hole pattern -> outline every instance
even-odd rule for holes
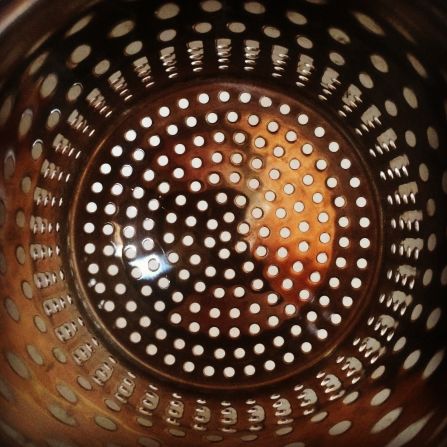
[[[361,298],[361,287],[373,271],[374,259],[371,242],[375,237],[369,225],[373,217],[371,192],[367,183],[357,182],[353,188],[348,182],[363,177],[357,157],[345,154],[347,143],[320,125],[313,127],[309,116],[306,125],[298,124],[303,109],[281,97],[273,99],[264,92],[229,84],[224,91],[209,84],[204,90],[191,89],[183,91],[184,98],[169,96],[151,106],[154,112],[123,124],[110,144],[94,161],[79,190],[80,201],[75,214],[76,229],[73,234],[81,276],[91,305],[118,343],[135,353],[143,363],[165,374],[176,374],[200,383],[223,381],[253,382],[298,367],[301,358],[317,354],[352,317]],[[353,278],[346,277],[346,266],[352,266]],[[255,356],[247,370],[247,359]]]
[[[0,95],[0,130],[3,151],[0,162],[0,326],[13,336],[2,339],[4,361],[0,381],[0,430],[21,445],[33,445],[5,405],[13,406],[16,414],[38,412],[53,433],[71,425],[70,438],[40,439],[51,446],[83,445],[86,430],[108,447],[132,442],[148,446],[273,443],[286,447],[357,442],[369,429],[371,441],[396,446],[436,441],[446,427],[439,399],[445,389],[445,314],[442,303],[447,284],[445,196],[447,192],[442,86],[436,84],[430,51],[420,48],[409,27],[397,29],[377,9],[348,11],[323,0],[305,0],[295,3],[203,1],[173,2],[100,2],[36,43],[23,61],[24,69],[2,85]],[[46,394],[38,393],[32,384],[47,384],[50,365],[52,377],[61,379]],[[357,423],[360,410],[367,408],[370,425]],[[241,387],[245,392],[229,393],[223,389]],[[418,399],[407,400],[407,386]]]

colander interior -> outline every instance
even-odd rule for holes
[[[0,82],[0,293],[1,305],[0,430],[4,445],[67,447],[251,446],[309,447],[328,446],[446,446],[446,207],[447,184],[445,72],[438,57],[445,53],[445,40],[412,21],[421,13],[421,23],[430,23],[430,6],[394,8],[383,3],[315,0],[259,1],[118,1],[78,1],[57,23],[47,13],[33,18],[44,32]]]

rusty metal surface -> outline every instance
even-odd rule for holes
[[[446,439],[445,297],[447,284],[445,86],[441,64],[432,63],[446,49],[440,40],[430,48],[440,30],[441,14],[423,40],[419,37],[429,14],[415,27],[416,10],[407,5],[399,15],[384,17],[385,8],[321,1],[248,2],[214,1],[179,3],[156,1],[76,2],[63,12],[60,1],[52,6],[60,20],[43,30],[50,2],[11,2],[3,8],[3,42],[9,42],[26,22],[33,29],[29,36],[49,34],[27,51],[27,42],[3,60],[0,99],[0,329],[0,435],[4,445],[49,446],[199,446],[278,445],[282,447],[355,446],[441,446]]]

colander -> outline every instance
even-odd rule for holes
[[[447,9],[444,2],[292,0],[271,1],[7,0],[0,7],[0,353],[0,437],[2,446],[83,447],[193,447],[208,446],[351,447],[447,446],[446,289],[447,285],[446,28]]]

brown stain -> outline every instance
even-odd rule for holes
[[[109,201],[116,202],[117,214],[105,218],[120,231],[128,224],[136,228],[135,238],[113,237],[113,245],[118,247],[119,274],[112,279],[103,269],[95,276],[111,290],[119,283],[127,284],[126,295],[118,297],[109,295],[116,305],[116,312],[105,312],[98,309],[100,296],[87,289],[84,303],[123,349],[138,362],[158,373],[164,370],[171,378],[171,369],[163,365],[163,357],[149,357],[144,350],[146,343],[155,343],[161,353],[170,352],[176,338],[187,340],[188,350],[196,343],[208,346],[204,356],[193,358],[198,369],[216,361],[212,352],[224,342],[235,348],[246,345],[250,351],[258,339],[266,342],[276,334],[288,333],[293,324],[299,324],[303,331],[300,340],[314,340],[320,327],[337,334],[339,329],[330,326],[331,312],[338,312],[348,322],[350,314],[342,307],[340,291],[328,289],[328,275],[341,277],[334,267],[335,256],[344,255],[337,244],[339,237],[348,233],[337,224],[339,217],[358,213],[351,199],[338,209],[334,204],[335,197],[346,196],[351,172],[340,167],[341,155],[328,149],[330,141],[337,141],[345,154],[350,154],[349,143],[323,120],[301,104],[295,103],[290,114],[278,114],[279,105],[290,101],[282,95],[265,90],[246,86],[253,96],[249,105],[236,101],[241,89],[230,83],[192,86],[182,91],[181,96],[188,98],[190,105],[186,111],[178,107],[178,93],[163,97],[142,108],[137,115],[127,118],[103,144],[91,161],[77,194],[85,199],[76,206],[72,222],[85,222],[92,217],[83,208],[85,200],[95,200],[101,208]],[[164,259],[176,252],[180,260],[151,279],[138,280],[131,278],[131,262],[121,255],[129,245],[137,248],[137,259],[144,261],[149,254],[140,248],[140,241],[148,237],[153,239],[156,251]],[[88,262],[103,264],[101,251],[108,238],[99,233],[98,238],[72,232],[80,284],[87,284],[91,277],[87,272]],[[318,298],[325,293],[338,295],[328,310],[319,308]],[[129,203],[137,203],[139,214],[135,221],[127,219],[124,212]],[[105,187],[101,194],[92,194],[89,186],[101,177]],[[110,196],[110,187],[116,181],[126,186],[119,197]],[[94,256],[84,256],[83,247],[89,241],[99,245]],[[153,324],[146,330],[140,329],[138,320],[141,315],[149,315]],[[123,145],[123,157],[110,157],[110,148],[116,144]],[[142,331],[143,341],[133,344],[128,339],[132,330]],[[134,171],[129,178],[122,178],[119,173],[124,163],[131,165]],[[310,309],[321,314],[318,325],[305,319]],[[142,230],[142,221],[148,217],[154,219],[155,227],[151,231]],[[132,151],[141,147],[146,155],[143,161],[133,161]],[[131,193],[138,186],[146,192],[143,199],[135,202]],[[116,329],[117,316],[126,317],[129,329]],[[99,167],[106,162],[111,165],[112,175],[99,175]],[[139,290],[144,283],[154,289],[150,297],[142,297]],[[145,116],[151,116],[152,126],[146,130],[137,123]],[[248,250],[238,254],[234,249],[236,241],[248,243]],[[139,309],[135,312],[126,312],[126,300],[135,300]],[[161,275],[169,279],[169,287],[161,290],[156,282]],[[136,129],[137,140],[126,142],[124,136],[129,129]],[[183,302],[172,302],[171,295],[176,289],[183,292]],[[233,100],[226,103],[217,99],[221,91],[228,91]],[[210,264],[217,270],[214,278],[205,277],[204,270]],[[162,340],[155,338],[157,328],[166,328],[168,337]],[[209,96],[209,104],[200,104],[196,99],[205,90]],[[271,107],[261,107],[260,101],[266,94],[273,99]],[[159,207],[154,212],[147,209],[149,199],[158,199]],[[232,234],[229,243],[218,240],[222,229]],[[218,244],[213,248],[205,247],[204,239],[213,236]],[[221,204],[215,200],[218,192],[227,193],[227,203]],[[164,311],[154,311],[153,306],[157,300],[167,303]],[[298,113],[306,113],[310,124],[300,124],[297,120]],[[189,258],[193,254],[201,255],[200,265],[190,265]],[[180,281],[177,276],[181,268],[189,271],[189,279]],[[168,212],[175,212],[178,220],[172,224],[165,221]],[[357,173],[361,169],[356,158],[350,156],[353,172]],[[218,253],[221,248],[230,249],[230,257],[222,260]],[[200,199],[208,202],[208,209],[202,212],[196,208]],[[235,277],[229,280],[222,278],[226,269],[234,269]],[[188,216],[194,216],[198,222],[191,229],[185,223]],[[185,246],[181,240],[187,234],[194,238],[192,246]],[[204,292],[196,292],[194,284],[202,280],[206,285]],[[207,229],[208,219],[218,220],[218,229]],[[318,138],[314,132],[317,126],[324,126],[326,134]],[[219,299],[212,295],[216,287],[222,288],[225,296]],[[234,214],[234,222],[224,222],[223,215],[228,211]],[[179,193],[187,198],[184,207],[175,203]],[[173,233],[174,242],[166,244],[163,240],[165,233]],[[161,116],[158,112],[162,106],[169,106],[169,116]],[[238,285],[245,288],[243,297],[234,296]],[[172,124],[177,125],[178,134],[172,135],[167,131]],[[254,271],[244,271],[246,261],[254,263]],[[189,309],[192,302],[201,305],[197,314]],[[150,137],[159,135],[159,145],[150,145]],[[337,184],[330,188],[326,184],[329,177],[336,178]],[[181,316],[181,322],[171,323],[170,318],[176,313]],[[263,283],[259,290],[252,287],[253,281],[261,279]],[[152,169],[153,179],[145,181],[144,172]],[[276,251],[281,247],[287,250],[287,256],[281,258]],[[249,232],[241,234],[239,224],[249,225]],[[269,275],[269,266],[278,266],[277,275]],[[269,228],[268,238],[259,234],[262,227]],[[174,169],[183,169],[183,177],[173,176]],[[318,222],[320,212],[326,213],[327,222]],[[300,222],[308,222],[308,231],[300,230]],[[168,184],[169,191],[159,191],[160,183]],[[241,207],[235,201],[238,196],[247,200]],[[284,238],[279,232],[286,227],[291,232]],[[257,255],[261,245],[266,249],[266,256]],[[326,243],[319,240],[323,232],[330,238]],[[217,123],[210,122],[210,112],[217,115]],[[189,127],[188,120],[192,115],[198,122]],[[315,203],[313,193],[321,193],[322,199]],[[217,131],[223,133],[223,141],[215,140]],[[298,260],[303,270],[295,271],[293,266]],[[219,176],[218,183],[211,182],[210,174]],[[215,307],[221,312],[217,318],[211,317]],[[200,324],[196,332],[190,330],[191,323]],[[192,167],[195,158],[202,160],[199,167]],[[199,190],[192,191],[193,182],[200,182]],[[261,217],[252,215],[255,208],[261,209]],[[160,164],[159,156],[167,157],[167,164]],[[275,194],[274,200],[267,200],[266,192]],[[304,179],[311,174],[312,184],[305,184]],[[285,211],[284,217],[275,215],[280,208]],[[197,137],[203,138],[203,144],[194,144]],[[279,177],[272,176],[271,169],[278,170]],[[271,294],[276,295],[276,302],[268,301]],[[260,310],[252,312],[251,305],[258,305]],[[319,352],[314,350],[309,358],[316,358]],[[238,143],[236,134],[246,136]],[[262,161],[259,166],[252,163],[256,158]],[[285,185],[294,190],[286,195]],[[284,280],[291,282],[290,288],[285,288]],[[217,337],[212,335],[213,327],[218,329]],[[262,362],[262,356],[255,359],[250,356],[254,362]],[[298,200],[302,208],[293,209]],[[237,317],[229,315],[237,309]],[[236,112],[236,121],[229,117]],[[277,129],[270,127],[275,120]],[[257,143],[263,137],[265,144]]]

